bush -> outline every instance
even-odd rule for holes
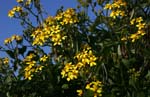
[[[21,35],[14,35],[4,41],[5,46],[1,46],[0,50],[8,55],[4,58],[0,58],[0,96],[3,97],[79,97],[77,96],[86,97],[150,97],[150,91],[150,42],[149,38],[150,34],[149,28],[150,2],[149,0],[84,0],[78,0],[77,8],[73,9],[74,8],[63,9],[63,7],[58,9],[55,16],[46,16],[45,11],[41,5],[40,0],[17,0],[18,5],[8,12],[8,17],[20,20],[20,24],[24,29]],[[36,20],[35,24],[34,18]]]

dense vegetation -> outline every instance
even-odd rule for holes
[[[56,12],[55,16],[51,16],[47,15],[40,2],[40,0],[17,0],[18,5],[17,5],[7,13],[9,17],[20,21],[20,24],[23,28],[22,35],[14,35],[4,40],[4,45],[1,44],[0,53],[6,53],[8,56],[0,59],[0,97],[79,97],[77,96],[86,97],[150,97],[150,0],[78,0],[78,4],[76,8],[71,8],[65,9],[61,6]]]

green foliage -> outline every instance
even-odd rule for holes
[[[22,0],[17,0],[19,7],[10,11],[9,16],[14,18],[20,20],[21,25],[24,29],[21,36],[17,36],[15,35],[10,38],[5,40],[5,46],[0,46],[1,53],[4,52],[9,56],[9,61],[5,58],[0,58],[0,97],[78,97],[79,93],[75,92],[80,89],[83,91],[81,97],[150,97],[150,39],[150,18],[149,20],[150,12],[150,0],[117,0],[126,2],[125,6],[123,6],[109,10],[109,8],[104,9],[105,5],[111,2],[113,0],[78,0],[79,4],[76,9],[69,9],[65,11],[63,7],[59,9],[54,17],[46,16],[45,11],[42,7],[39,0]],[[141,32],[136,40],[130,37],[135,34],[141,29],[137,27],[138,23],[145,24],[144,28],[140,28],[145,32]],[[125,11],[125,15],[116,15],[111,16],[110,13],[117,10]],[[73,68],[66,67],[70,71],[74,72],[74,75],[69,75],[68,70],[65,71],[65,67],[69,62]],[[132,25],[130,23],[134,18],[137,22],[140,16],[143,20]],[[92,90],[92,86],[88,88],[86,86],[91,83],[96,86],[96,91]],[[100,81],[97,86],[95,85],[97,80]],[[89,58],[87,57],[92,55],[93,60]],[[65,73],[63,78],[62,73],[63,69]],[[92,62],[96,66],[90,66]],[[97,90],[102,88],[99,94]],[[78,63],[83,63],[79,65]]]

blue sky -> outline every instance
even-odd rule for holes
[[[17,6],[16,0],[1,0],[0,7],[0,45],[4,45],[3,44],[4,39],[9,37],[15,34],[19,34],[19,36],[22,32],[22,27],[20,25],[19,21],[15,19],[9,18],[7,15],[9,10],[13,8],[16,4]],[[57,9],[61,7],[63,5],[65,9],[68,8],[76,8],[77,4],[77,0],[41,0],[41,2],[44,8],[48,13],[50,15],[54,15]],[[2,56],[1,54],[0,57]]]

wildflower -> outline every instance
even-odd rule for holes
[[[31,4],[31,0],[27,0],[25,3],[26,6],[29,6]]]
[[[41,60],[39,61],[45,62],[46,62],[46,61],[48,58],[49,57],[45,55],[39,59]]]
[[[123,41],[126,41],[128,39],[124,37],[120,39]]]
[[[144,23],[140,23],[135,26],[140,30],[144,28],[146,24]]]
[[[131,39],[132,42],[136,42],[134,41],[140,38],[140,37],[145,35],[146,34],[144,30],[146,24],[147,23],[143,22],[143,18],[141,17],[137,17],[139,18],[133,18],[130,22],[131,25],[135,25],[137,29],[137,32],[130,35],[128,38]],[[125,40],[125,37],[124,39],[122,38],[121,40]]]
[[[137,34],[142,36],[146,34],[143,30],[138,30]]]
[[[44,66],[39,66],[41,65],[37,66],[37,62],[33,60],[35,56],[34,54],[31,54],[29,55],[25,58],[23,62],[27,65],[24,69],[25,74],[24,75],[25,79],[31,80],[34,75],[33,74],[33,73],[37,72],[36,73],[42,70]]]
[[[5,46],[6,45],[14,41],[14,40],[18,41],[22,40],[22,37],[18,35],[14,35],[9,38],[6,38],[4,41]]]
[[[111,10],[113,8],[111,4],[106,4],[104,8],[104,9],[108,9]]]
[[[13,17],[14,17],[16,12],[21,13],[22,13],[23,10],[22,9],[20,6],[15,6],[13,9],[8,12],[8,17],[12,18]]]
[[[114,18],[115,20],[117,16],[121,16],[121,17],[125,16],[125,11],[121,9],[121,7],[125,7],[126,6],[126,2],[123,2],[122,0],[119,0],[115,1],[111,4],[106,4],[104,8],[105,9],[111,10],[110,17]]]
[[[35,72],[38,72],[42,70],[44,66],[38,66],[37,68],[36,66]]]
[[[78,70],[75,65],[74,65],[71,63],[67,63],[61,73],[62,77],[62,78],[67,77],[67,81],[74,80],[72,79],[77,79],[78,74]]]
[[[135,19],[132,19],[130,22],[131,25],[134,25],[135,21]]]
[[[78,22],[77,14],[75,13],[74,9],[70,8],[68,9],[64,12],[62,13],[63,19],[61,23],[62,25],[69,24],[74,24]]]
[[[15,12],[16,11],[11,10],[8,12],[8,17],[12,18],[13,16],[14,18]]]
[[[75,58],[77,58],[79,63],[78,64],[78,65],[83,66],[89,65],[91,67],[96,65],[96,62],[95,61],[97,60],[96,56],[94,56],[92,51],[90,47],[88,47],[84,49],[83,52],[80,53],[75,56]]]
[[[144,20],[143,19],[142,17],[138,17],[140,18],[136,18],[136,22],[139,23],[140,23]]]
[[[83,90],[79,89],[78,91],[77,89],[78,96],[82,96],[83,94]]]
[[[15,6],[12,10],[17,12],[21,12],[22,10],[23,9],[19,6]]]
[[[112,16],[115,20],[116,16],[117,16],[115,11],[112,11],[110,15],[111,18]]]
[[[89,90],[93,91],[94,95],[94,97],[98,97],[99,95],[99,97],[103,95],[101,94],[102,92],[102,82],[101,82],[97,80],[98,81],[93,81],[87,84],[85,88],[88,90]]]
[[[92,51],[91,48],[92,47],[87,46],[86,45],[84,50],[83,48],[83,51],[77,54],[74,58],[75,59],[77,59],[77,63],[76,64],[72,64],[72,62],[70,62],[66,64],[65,65],[65,66],[62,70],[61,72],[62,78],[66,77],[67,81],[68,81],[72,80],[77,79],[78,76],[80,71],[82,70],[82,68],[90,66],[88,67],[92,67],[96,65],[96,62],[95,61],[97,60],[96,56],[94,56]]]
[[[10,63],[9,62],[9,58],[7,57],[3,59],[3,63],[6,64]]]
[[[12,42],[11,38],[8,38],[4,40],[4,44],[6,45]]]
[[[136,42],[134,41],[140,38],[139,37],[135,32],[135,34],[131,34],[130,39],[131,37],[132,42]]]
[[[22,0],[15,0],[19,3],[22,3],[24,1]]]

